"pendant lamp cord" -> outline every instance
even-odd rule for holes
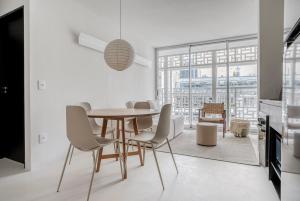
[[[119,15],[120,14],[119,16],[121,18],[119,19],[120,21],[120,40],[122,36],[122,18],[121,20],[122,12],[122,7],[121,0],[119,0],[120,4],[120,9],[119,7],[120,11]]]

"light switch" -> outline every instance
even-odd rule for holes
[[[43,134],[39,134],[39,144],[42,144],[47,142],[48,138],[48,137],[47,133],[41,133]]]
[[[45,90],[46,88],[46,81],[44,80],[38,80],[38,90]]]

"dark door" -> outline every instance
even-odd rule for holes
[[[0,158],[5,157],[25,164],[25,147],[24,136],[25,132],[24,115],[24,22],[23,7],[1,17],[0,18],[0,109],[1,122],[0,120],[1,149]]]

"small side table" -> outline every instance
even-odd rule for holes
[[[247,136],[249,132],[250,122],[248,120],[238,119],[232,119],[230,123],[230,130],[234,135],[236,137],[245,137]]]

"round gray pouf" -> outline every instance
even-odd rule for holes
[[[196,138],[197,144],[202,145],[209,146],[213,146],[217,145],[217,125],[212,123],[207,123],[203,122],[197,124],[197,133]]]

